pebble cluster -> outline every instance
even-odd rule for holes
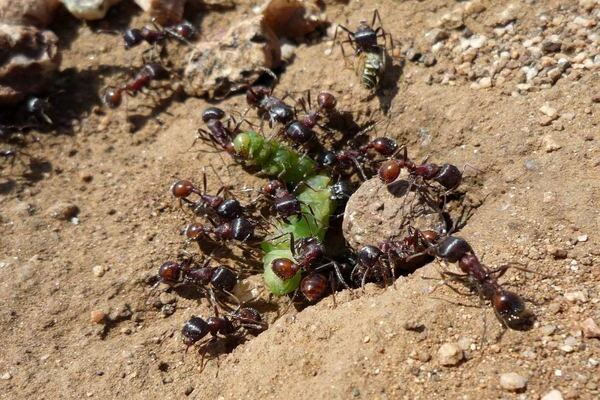
[[[415,46],[404,49],[407,59],[433,67],[437,62],[436,71],[427,78],[429,82],[447,85],[454,85],[461,81],[468,81],[472,89],[482,89],[494,86],[505,88],[510,93],[521,94],[531,91],[549,88],[562,78],[578,80],[584,70],[598,70],[600,66],[600,33],[598,26],[600,19],[600,4],[594,0],[581,0],[578,5],[570,4],[539,12],[533,29],[521,20],[526,4],[517,2],[502,4],[500,9],[487,10],[480,0],[459,3],[451,12],[442,15],[436,22],[436,27],[425,33],[421,39],[426,51],[421,53]]]

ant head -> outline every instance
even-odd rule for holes
[[[294,277],[298,272],[300,267],[291,260],[286,258],[277,258],[272,261],[271,266],[273,273],[281,279],[285,281],[290,279]]]
[[[269,195],[274,196],[278,190],[285,189],[285,185],[282,181],[278,180],[270,180],[263,188],[263,192]]]
[[[169,284],[177,283],[179,280],[182,268],[180,264],[176,262],[172,261],[168,261],[164,263],[159,267],[158,275],[162,282]]]
[[[382,254],[381,250],[374,246],[368,245],[361,248],[358,253],[358,262],[363,265],[369,268],[374,266],[379,260]]]
[[[185,39],[189,39],[193,38],[196,34],[196,30],[192,24],[188,21],[183,21],[173,27],[174,32],[178,35]]]
[[[184,229],[184,233],[186,237],[190,239],[195,240],[201,237],[204,233],[204,228],[202,225],[194,223],[189,223]]]
[[[116,88],[108,87],[104,92],[101,99],[104,104],[110,108],[117,108],[122,102],[122,88]]]
[[[394,182],[400,174],[402,166],[401,161],[392,159],[382,163],[378,171],[378,175],[381,181],[387,184]]]
[[[494,310],[496,315],[500,320],[504,324],[508,327],[515,330],[527,330],[531,328],[535,319],[534,314],[527,309],[522,298],[516,294],[507,290],[502,290],[495,293],[492,299]]]
[[[268,95],[271,91],[267,87],[261,86],[254,87],[250,87],[246,92],[246,100],[248,105],[253,106],[257,106],[264,97]]]
[[[185,323],[182,329],[183,342],[188,346],[192,345],[203,338],[210,332],[210,328],[207,322],[201,318],[193,316],[192,318]]]
[[[178,180],[172,184],[170,189],[173,195],[177,198],[187,198],[191,194],[197,192],[197,190],[191,181],[187,180]]]
[[[320,109],[323,109],[328,111],[332,110],[336,107],[337,103],[337,101],[335,97],[332,93],[324,91],[319,93],[317,97],[317,102]]]

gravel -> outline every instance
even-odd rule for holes
[[[438,359],[441,365],[446,366],[455,366],[459,364],[464,358],[464,353],[457,343],[444,343],[438,351]]]

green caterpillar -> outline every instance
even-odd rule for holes
[[[316,175],[316,163],[308,157],[301,155],[290,147],[275,141],[266,139],[261,135],[252,131],[239,133],[233,140],[234,147],[236,154],[248,164],[259,167],[262,173],[268,176],[277,178],[290,185],[295,185],[301,182],[305,182],[296,194],[302,205],[303,217],[293,216],[289,218],[289,223],[278,222],[272,236],[263,242],[261,246],[265,253],[263,258],[265,283],[267,287],[273,294],[282,295],[292,292],[300,285],[301,273],[297,273],[293,278],[285,281],[276,276],[271,269],[271,262],[277,258],[286,258],[294,260],[290,246],[290,235],[297,239],[313,236],[323,240],[329,223],[329,219],[335,208],[334,202],[330,198],[331,179],[327,176],[321,175]]]
[[[295,185],[304,180],[316,174],[316,165],[314,161],[308,157],[299,154],[291,148],[276,141],[268,140],[261,135],[255,132],[250,131],[237,134],[233,141],[235,151],[237,155],[250,165],[254,165],[261,168],[261,172],[267,176],[276,177],[288,184]]]

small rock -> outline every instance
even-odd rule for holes
[[[562,146],[555,141],[552,136],[548,135],[544,135],[542,138],[542,142],[544,146],[544,150],[548,153],[556,151],[562,148]]]
[[[600,94],[594,94],[591,99],[592,103],[600,103]]]
[[[561,48],[561,43],[559,42],[551,41],[547,41],[543,43],[541,48],[543,53],[546,54],[556,53],[560,52]]]
[[[184,87],[187,94],[194,96],[202,96],[206,95],[211,98],[224,96],[233,91],[248,87],[268,70],[272,70],[281,63],[281,46],[275,33],[263,24],[263,16],[243,20],[239,23],[233,26],[219,40],[198,42],[195,47],[190,53],[184,75]]]
[[[0,376],[0,380],[10,380],[12,378],[12,374],[11,376],[10,372],[6,372],[1,375]]]
[[[488,88],[492,86],[492,82],[491,77],[484,77],[480,79],[478,83],[479,84],[479,88]]]
[[[584,234],[583,235],[579,235],[577,238],[577,241],[580,242],[587,242],[588,238],[588,235]]]
[[[370,342],[370,338],[369,336],[365,336],[363,339],[363,343],[365,343],[365,344]]]
[[[581,327],[583,334],[584,338],[600,338],[600,328],[595,322],[592,318],[588,318],[581,323]]]
[[[168,24],[180,22],[182,19],[186,0],[134,0],[138,6],[153,18],[156,18],[157,22],[161,24]]]
[[[297,0],[269,0],[262,11],[265,25],[271,29],[278,37],[297,38],[301,38],[313,32],[326,23],[326,21],[319,8],[313,2],[309,2]]]
[[[500,386],[504,389],[508,391],[520,391],[526,388],[528,379],[522,375],[512,372],[508,373],[504,373],[500,375]]]
[[[289,63],[293,60],[297,46],[292,43],[292,42],[285,40],[281,40],[281,59],[287,63]]]
[[[546,249],[548,254],[549,254],[555,258],[553,259],[564,259],[568,256],[568,252],[565,249],[557,247],[553,245],[548,245]]]
[[[102,324],[106,322],[107,315],[104,311],[100,310],[92,310],[90,314],[90,321],[93,323],[98,324]]]
[[[541,332],[543,336],[550,336],[555,332],[557,328],[555,325],[549,325],[546,325],[541,328]]]
[[[93,275],[97,277],[102,277],[105,273],[106,272],[104,267],[101,265],[97,265],[92,268]]]
[[[445,30],[438,28],[434,28],[426,33],[425,36],[425,40],[431,45],[435,44],[441,41],[448,39],[449,35],[449,33]]]
[[[60,220],[68,221],[77,216],[79,212],[79,208],[75,205],[70,203],[62,202],[58,202],[48,209],[47,214],[53,218]]]
[[[552,390],[541,397],[541,400],[563,400],[563,397],[560,391],[555,389]]]
[[[461,362],[464,358],[464,353],[462,349],[455,343],[444,343],[438,351],[438,358],[441,365],[446,366],[454,366]]]
[[[491,21],[492,26],[505,26],[517,19],[519,10],[519,5],[517,4],[511,3],[501,12],[492,18]]]
[[[460,348],[465,351],[470,350],[471,346],[473,343],[472,339],[468,337],[460,337],[457,343]]]
[[[573,292],[568,292],[564,294],[565,299],[571,303],[580,302],[584,303],[588,301],[588,299],[587,294],[583,291],[575,291]]]
[[[558,115],[557,110],[547,104],[544,104],[539,110],[544,114],[549,117],[557,117]]]
[[[0,21],[8,23],[12,25],[32,25],[43,28],[51,22],[54,16],[54,13],[59,4],[59,0],[0,0]]]
[[[51,82],[60,65],[60,56],[57,36],[49,30],[40,30],[32,26],[11,25],[0,23],[0,48],[2,55],[0,59],[0,105],[13,104],[23,100],[29,94],[37,93],[44,90],[47,85]]]
[[[431,53],[426,53],[421,56],[420,60],[426,67],[430,67],[436,64],[437,60],[435,56]]]
[[[194,387],[190,385],[189,387],[188,385],[184,391],[184,393],[187,397],[188,396],[194,391]]]
[[[110,7],[122,0],[60,0],[70,13],[77,18],[88,20],[96,20],[104,18]]]

